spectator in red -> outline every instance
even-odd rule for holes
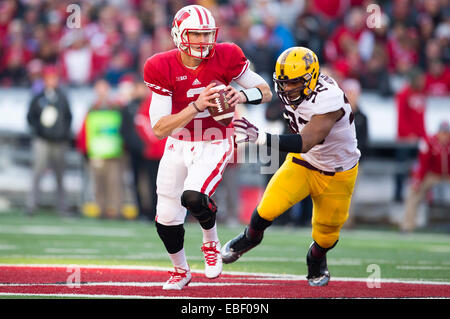
[[[350,11],[345,18],[345,23],[337,27],[336,30],[326,42],[325,47],[325,57],[328,63],[345,56],[350,49],[358,48],[359,53],[362,53],[361,49],[366,49],[361,45],[361,41],[365,40],[365,36],[368,32],[366,26],[366,18],[364,10],[362,8],[354,7]]]
[[[99,56],[90,46],[82,30],[77,30],[67,34],[61,41],[63,45],[67,45],[67,49],[61,53],[61,65],[63,77],[67,83],[74,85],[86,85],[92,83],[102,71],[102,63],[98,63]]]
[[[436,59],[429,61],[428,65],[428,69],[425,78],[425,89],[428,94],[434,96],[444,96],[449,95],[450,91],[450,68],[444,64],[441,60]]]
[[[404,73],[405,69],[409,69],[409,65],[417,65],[419,60],[418,45],[418,36],[416,32],[413,28],[406,28],[404,24],[396,23],[388,37],[387,48],[389,56],[389,70],[398,73]],[[403,66],[408,65],[408,68]]]
[[[404,89],[397,93],[396,97],[398,122],[397,140],[398,144],[396,150],[397,167],[395,177],[395,187],[394,200],[399,202],[403,200],[403,183],[409,171],[408,161],[413,157],[416,151],[415,146],[419,139],[426,137],[425,121],[426,97],[424,87],[424,74],[420,69],[414,68],[408,74],[409,83]]]
[[[358,78],[360,71],[362,67],[362,62],[357,47],[349,47],[343,56],[338,58],[333,64],[333,67],[336,73],[338,73],[340,77],[345,78]]]
[[[315,9],[317,13],[328,19],[339,19],[348,9],[350,5],[349,1],[341,0],[330,1],[324,0],[313,0],[314,6]]]
[[[0,47],[6,43],[3,43],[6,36],[8,32],[9,25],[10,23],[13,19],[18,10],[18,4],[14,1],[4,1],[0,2]]]
[[[404,86],[404,89],[397,93],[396,97],[398,120],[398,141],[417,141],[418,139],[426,136],[425,123],[424,121],[426,105],[426,96],[424,88],[425,80],[423,72],[421,70],[414,68],[408,73],[409,85]]]
[[[445,121],[441,123],[437,134],[427,138],[422,139],[419,144],[419,164],[413,175],[410,191],[406,201],[404,217],[401,223],[401,230],[405,232],[410,232],[414,230],[416,226],[416,222],[417,208],[429,190],[441,182],[450,182],[450,130],[449,123]]]

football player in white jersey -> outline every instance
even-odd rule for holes
[[[225,244],[221,252],[224,263],[231,263],[237,260],[241,255],[259,244],[262,240],[265,229],[270,226],[274,219],[310,194],[313,202],[312,233],[313,241],[307,253],[308,281],[311,286],[323,286],[328,283],[330,276],[327,265],[326,253],[337,244],[341,228],[347,219],[352,194],[357,175],[360,153],[358,149],[353,115],[351,107],[343,92],[332,78],[320,73],[319,62],[314,52],[304,47],[292,47],[283,52],[277,60],[274,75],[275,91],[285,106],[284,116],[294,134],[276,135],[263,132],[244,118],[234,120],[236,143],[250,142],[280,150],[288,153],[285,161],[271,179],[258,206],[253,213],[250,223],[241,234]]]

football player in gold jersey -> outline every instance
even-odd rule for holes
[[[352,194],[357,175],[360,152],[357,147],[354,119],[350,105],[343,92],[332,78],[321,73],[317,56],[310,49],[303,47],[292,47],[283,52],[277,60],[273,77],[276,93],[285,106],[284,116],[294,134],[276,135],[263,132],[245,118],[234,120],[236,143],[250,142],[280,150],[288,153],[285,161],[271,179],[259,204],[252,215],[250,223],[241,234],[226,243],[221,252],[223,263],[235,262],[241,255],[259,244],[262,240],[265,229],[270,226],[274,219],[310,194],[313,202],[312,233],[313,241],[307,253],[308,281],[311,286],[323,286],[328,283],[330,276],[327,265],[326,253],[337,244],[341,228],[347,219]]]

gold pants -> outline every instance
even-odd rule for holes
[[[332,176],[325,175],[317,171],[312,170],[293,162],[293,157],[301,159],[300,154],[289,153],[285,161],[272,178],[267,186],[262,199],[257,208],[259,215],[266,220],[272,221],[298,202],[311,195],[313,203],[312,228],[312,237],[322,248],[330,248],[339,238],[339,232],[347,219],[352,195],[358,171],[358,165],[349,170],[342,172],[337,172]]]

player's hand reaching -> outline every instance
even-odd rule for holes
[[[199,111],[203,111],[208,107],[219,107],[215,104],[210,101],[212,100],[219,97],[219,89],[213,88],[216,84],[214,83],[210,83],[199,95],[199,96],[195,102],[196,109],[197,107]]]
[[[234,133],[236,139],[236,143],[240,143],[247,142],[256,143],[258,139],[259,134],[259,129],[245,118],[244,117],[241,119],[237,119],[233,120],[233,125],[235,129]]]

